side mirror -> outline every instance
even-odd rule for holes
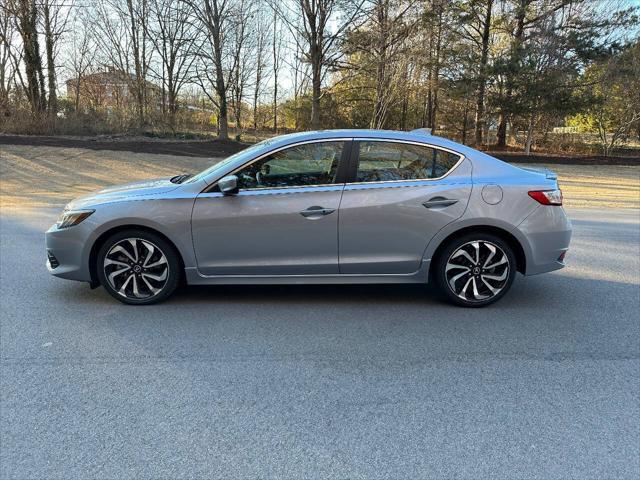
[[[225,195],[231,195],[239,193],[238,182],[238,177],[235,175],[229,175],[222,178],[218,181],[218,186],[221,192]]]

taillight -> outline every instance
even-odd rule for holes
[[[562,197],[562,192],[559,188],[555,190],[535,191],[529,191],[528,195],[540,203],[546,205],[561,206],[563,198]]]

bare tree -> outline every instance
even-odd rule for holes
[[[278,90],[279,86],[278,82],[279,74],[282,64],[283,33],[279,26],[277,11],[275,8],[274,13],[272,27],[272,66],[274,86],[273,91],[273,131],[278,132]]]
[[[15,27],[20,36],[22,44],[22,53],[19,57],[14,55],[12,59],[20,58],[23,64],[26,78],[26,94],[33,113],[39,114],[46,110],[47,102],[38,31],[38,10],[35,0],[7,0],[1,7],[5,15],[15,20]],[[16,64],[16,69],[20,69],[20,65]]]
[[[375,79],[375,98],[370,123],[370,128],[384,128],[389,109],[399,97],[398,93],[407,79],[408,55],[409,50],[406,41],[411,31],[417,24],[418,16],[410,14],[417,1],[387,0],[371,0],[370,7],[363,11],[364,28],[360,29],[353,29],[346,38],[344,49],[346,53],[358,59],[357,63],[346,63],[345,68],[353,73]]]
[[[191,81],[193,74],[193,65],[196,58],[195,52],[199,41],[196,29],[191,21],[191,9],[186,3],[169,0],[150,0],[149,10],[151,15],[150,21],[144,24],[148,30],[147,34],[160,60],[160,72],[155,71],[155,76],[161,80],[163,92],[163,113],[166,105],[168,112],[168,121],[170,129],[175,130],[179,94],[184,85]]]
[[[429,10],[425,16],[428,42],[428,50],[426,58],[427,74],[427,94],[425,100],[423,118],[423,125],[429,128],[435,133],[437,125],[438,100],[440,84],[440,73],[442,61],[443,28],[445,12],[445,8],[443,0],[431,0],[429,6]]]
[[[198,53],[200,62],[196,65],[198,69],[196,73],[195,81],[201,86],[203,92],[218,109],[218,135],[220,139],[228,139],[228,92],[230,83],[229,73],[233,68],[224,69],[228,56],[228,32],[232,27],[231,7],[230,0],[186,0],[192,8],[194,16],[199,22],[207,40]],[[213,85],[214,92],[209,91],[209,85]],[[209,68],[209,64],[213,64],[213,71]]]
[[[72,24],[69,49],[68,50],[67,69],[74,83],[73,98],[74,111],[78,112],[80,108],[81,93],[83,89],[84,80],[89,71],[95,66],[96,52],[97,48],[95,42],[94,36],[87,18],[84,12],[80,10],[71,20]]]
[[[20,61],[15,58],[16,54],[13,47],[15,30],[14,17],[9,15],[9,12],[0,6],[0,114],[5,115],[9,115],[9,97],[12,87],[12,82],[16,88],[15,82],[17,76],[21,81],[21,75],[19,67]]]
[[[143,126],[146,120],[147,100],[147,80],[151,58],[151,48],[149,43],[147,22],[149,21],[149,0],[105,0],[95,4],[93,27],[102,40],[99,44],[102,54],[109,66],[114,67],[128,77],[135,101],[135,109],[138,126]]]
[[[634,126],[640,123],[640,68],[640,41],[599,65],[593,65],[587,72],[587,78],[592,80],[592,90],[598,101],[588,108],[583,116],[586,123],[596,131],[604,156],[608,156],[616,146],[624,142],[630,135]]]
[[[257,131],[258,125],[258,103],[263,90],[263,82],[265,78],[265,71],[267,67],[267,45],[269,41],[268,37],[270,28],[269,19],[266,17],[261,17],[256,20],[256,26],[254,40],[254,44],[252,48],[255,52],[255,77],[253,96],[253,129]]]
[[[338,42],[348,28],[355,27],[354,23],[360,14],[365,0],[344,1],[334,0],[295,0],[295,11],[286,3],[281,3],[271,0],[279,13],[280,18],[286,23],[295,41],[303,45],[302,51],[311,68],[311,128],[316,129],[320,128],[320,103],[322,92],[322,85],[329,66],[333,66],[341,52],[336,48]]]
[[[506,30],[510,38],[508,51],[506,53],[507,63],[503,73],[505,86],[499,112],[496,147],[506,147],[507,126],[511,112],[517,74],[523,64],[522,55],[529,37],[528,32],[537,28],[540,22],[544,22],[559,11],[566,10],[570,12],[574,9],[574,5],[581,2],[576,0],[511,0],[504,3],[503,22],[506,26]],[[570,28],[578,33],[580,28],[573,24]]]
[[[57,85],[56,62],[62,36],[66,33],[70,12],[73,5],[72,0],[67,3],[62,3],[58,0],[42,0],[42,18],[45,43],[45,48],[47,63],[47,80],[49,96],[48,99],[48,111],[54,119],[58,109],[57,94]]]
[[[302,54],[299,43],[296,42],[296,49],[291,61],[287,62],[293,73],[293,100],[295,109],[294,112],[294,129],[297,130],[300,128],[300,100],[303,94],[307,90],[310,77],[308,73],[308,64],[302,61]],[[274,120],[276,120],[277,109],[277,105],[275,101],[277,97],[274,94]],[[277,125],[275,121],[273,125]]]
[[[118,69],[123,72],[129,72],[131,67],[130,58],[130,39],[127,28],[127,15],[118,0],[104,0],[106,1],[95,4],[94,8],[88,11],[91,16],[91,27],[94,31],[96,36],[100,41],[95,43],[99,52],[101,63]]]
[[[147,87],[146,82],[149,60],[147,57],[147,31],[146,24],[148,20],[148,0],[126,0],[126,6],[128,15],[129,27],[133,59],[135,70],[135,77],[134,81],[138,120],[140,125],[145,124],[146,102],[146,97]]]
[[[253,33],[250,27],[255,16],[254,3],[250,0],[237,0],[233,13],[233,38],[231,52],[232,54],[230,86],[233,101],[232,104],[234,117],[237,129],[242,131],[242,103],[246,93],[246,89],[252,74],[250,67],[249,50],[253,48],[249,43],[251,34]]]
[[[477,70],[474,74],[477,83],[475,105],[476,109],[475,116],[474,136],[476,145],[481,145],[483,141],[483,135],[487,125],[486,116],[486,92],[488,72],[489,54],[493,17],[494,0],[471,0],[456,4],[456,14],[458,18],[459,31],[464,40],[468,41],[474,54],[470,56],[473,60],[472,69]]]

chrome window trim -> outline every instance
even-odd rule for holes
[[[345,183],[338,183],[336,184],[308,185],[292,187],[264,187],[252,189],[245,189],[241,190],[233,196],[270,195],[306,193],[304,191],[316,191],[315,188],[319,192],[341,191],[345,187]],[[222,192],[208,191],[198,195],[206,198],[221,197],[225,196]]]
[[[227,173],[221,177],[235,174],[241,170],[266,157],[282,150],[307,144],[337,142],[350,142],[354,139],[350,137],[341,137],[339,138],[327,138],[308,140],[297,142],[279,147],[263,154],[253,159],[248,161],[234,170]],[[345,186],[344,182],[340,183],[292,186],[278,187],[261,187],[249,189],[240,189],[239,192],[249,192],[259,190],[282,190],[287,189],[312,188],[326,186]],[[219,179],[218,179],[206,188],[202,193],[218,193],[210,191],[217,186]]]
[[[458,156],[459,158],[452,168],[450,169],[442,176],[434,178],[393,180],[366,182],[347,182],[345,186],[356,185],[364,185],[391,184],[417,182],[434,181],[438,181],[445,178],[451,174],[467,157],[461,153],[448,148],[435,145],[428,143],[410,140],[396,139],[360,137],[362,138],[353,138],[354,142],[376,142],[400,143],[425,147],[444,151]],[[358,162],[360,160],[358,151]],[[358,144],[358,149],[360,148],[359,143]]]
[[[330,187],[343,186],[346,184],[343,182],[341,183],[328,184],[306,185],[294,186],[272,187],[261,187],[250,189],[240,189],[238,193],[247,192],[257,191],[272,190],[278,190],[299,189],[303,189],[323,187]]]

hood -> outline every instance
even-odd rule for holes
[[[172,183],[168,177],[162,179],[158,179],[135,182],[127,184],[110,187],[75,199],[67,205],[66,209],[79,209],[101,204],[131,199],[136,197],[140,197],[161,194],[172,191],[179,187],[179,184]]]

